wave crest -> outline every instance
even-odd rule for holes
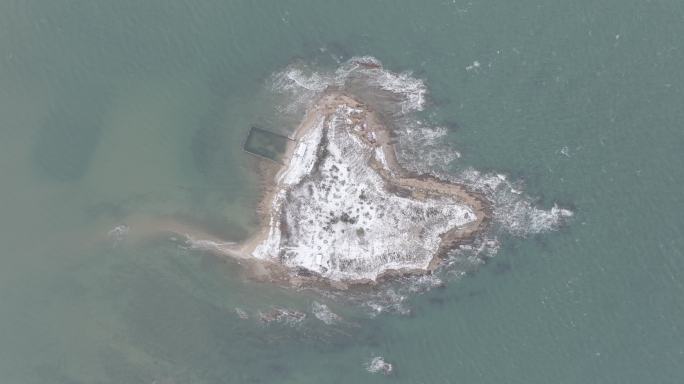
[[[349,89],[362,88],[361,97],[366,96],[369,100],[363,101],[378,101],[376,99],[388,98],[386,106],[390,106],[394,109],[391,113],[403,115],[424,109],[426,100],[427,88],[423,80],[413,77],[411,72],[396,73],[385,69],[380,61],[370,56],[352,58],[331,71],[313,71],[308,65],[301,63],[290,65],[282,71],[275,73],[269,81],[271,90],[277,94],[285,97],[283,104],[277,107],[281,112],[293,114],[303,114],[308,106],[327,89],[331,87],[345,88]]]

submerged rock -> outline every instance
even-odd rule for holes
[[[312,304],[312,312],[316,318],[320,320],[327,325],[331,325],[336,323],[341,320],[340,316],[334,313],[329,309],[327,305],[314,301]]]
[[[109,231],[108,230],[107,236],[112,240],[113,240],[115,245],[116,245],[124,241],[130,230],[130,229],[127,225],[123,224],[115,227]]]
[[[302,322],[306,318],[306,314],[302,312],[296,310],[284,308],[273,308],[265,312],[259,312],[259,320],[263,323],[267,324],[276,322],[277,323],[281,323],[293,326]]]
[[[235,311],[237,315],[240,319],[245,320],[249,319],[249,316],[247,312],[240,308],[236,307],[235,310]]]

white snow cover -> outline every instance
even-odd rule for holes
[[[312,129],[299,140],[292,155],[292,159],[288,166],[280,176],[278,183],[286,185],[293,185],[299,183],[304,176],[310,173],[316,160],[316,155],[323,133],[322,125],[324,121],[322,115],[315,124],[315,128]]]
[[[348,108],[339,108],[326,123],[315,125],[302,144],[309,150],[314,137],[326,136],[327,152],[316,169],[311,169],[308,156],[293,156],[288,166],[296,177],[289,177],[274,201],[274,210],[280,214],[271,223],[269,238],[252,253],[257,258],[277,258],[287,266],[305,268],[333,280],[375,279],[382,273],[390,269],[425,269],[438,250],[442,234],[453,228],[470,222],[476,216],[469,207],[447,198],[430,198],[422,200],[399,196],[386,190],[384,180],[369,165],[370,159],[376,155],[376,149],[355,137],[351,117],[358,111]],[[287,233],[279,233],[282,219]],[[307,176],[300,170],[309,170]]]
[[[252,256],[262,259],[266,259],[273,258],[278,255],[281,241],[281,233],[280,231],[278,217],[274,215],[270,218],[268,235],[266,239],[255,247],[252,253]],[[271,208],[273,212],[280,212],[285,196],[286,190],[281,188],[274,197]]]
[[[280,190],[273,202],[273,209],[285,215],[289,232],[281,235],[279,221],[271,220],[268,238],[257,247],[252,255],[262,258],[277,258],[286,265],[310,267],[332,278],[376,276],[378,270],[400,264],[410,268],[402,253],[392,253],[395,248],[403,246],[415,252],[414,266],[419,265],[432,248],[435,238],[421,238],[418,245],[402,238],[407,228],[382,228],[391,221],[380,214],[381,207],[398,214],[416,215],[406,210],[427,208],[407,206],[406,199],[395,196],[382,204],[377,203],[386,198],[380,185],[383,181],[373,174],[358,172],[363,166],[356,166],[372,156],[386,169],[386,160],[381,150],[353,152],[365,145],[358,136],[335,133],[343,139],[336,146],[345,153],[330,157],[321,167],[321,184],[309,177],[315,155],[311,148],[318,148],[325,126],[321,125],[300,141],[303,147],[297,149],[300,161],[292,170],[283,174],[281,181],[290,186]],[[394,73],[384,68],[379,60],[370,56],[351,58],[334,70],[320,70],[299,62],[272,76],[270,88],[285,104],[277,110],[299,119],[329,87],[364,95],[370,94],[376,97],[363,100],[379,110],[387,107],[386,102],[396,103],[396,108],[389,108],[393,120],[391,126],[400,143],[396,148],[399,162],[404,168],[415,173],[435,175],[444,180],[462,184],[483,194],[492,204],[496,232],[487,235],[495,239],[498,231],[524,236],[556,230],[573,215],[572,211],[556,206],[550,209],[540,209],[525,192],[523,180],[509,180],[505,175],[480,172],[469,167],[455,173],[452,162],[461,157],[460,153],[445,142],[446,129],[418,118],[413,112],[424,109],[427,89],[423,81],[412,76],[410,72]],[[484,241],[470,252],[464,248],[463,255],[479,264],[478,254],[494,255],[499,242]],[[363,188],[373,200],[364,205],[358,200],[349,200],[351,185],[359,191]],[[382,236],[399,236],[399,240],[388,242],[383,253],[374,248]],[[358,207],[360,215],[354,224],[340,220],[343,212],[351,216]],[[428,200],[431,209],[448,209],[449,203]],[[362,236],[356,235],[355,228],[365,225]],[[300,221],[295,226],[297,217],[308,217],[311,223]],[[442,229],[424,226],[426,232],[433,233]],[[330,168],[333,164],[339,171],[332,175]],[[374,257],[357,257],[361,251]],[[365,126],[355,126],[356,132],[365,130]],[[356,154],[346,158],[346,150]],[[324,209],[330,209],[334,215],[325,214]],[[329,226],[323,232],[317,225]],[[310,197],[308,185],[312,186]],[[370,211],[370,206],[379,208]]]
[[[377,147],[374,154],[377,161],[381,164],[384,169],[391,172],[391,170],[388,164],[383,150],[379,147]]]

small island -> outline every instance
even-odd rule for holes
[[[389,276],[429,273],[435,269],[448,251],[470,241],[485,229],[489,221],[490,205],[484,197],[462,185],[446,182],[433,176],[413,174],[402,168],[398,161],[392,132],[371,108],[347,93],[337,90],[328,90],[309,108],[279,163],[260,160],[260,174],[263,180],[264,195],[259,205],[259,214],[263,225],[255,235],[233,247],[222,248],[224,252],[252,262],[252,272],[271,280],[284,280],[296,285],[322,281],[340,287],[363,283],[374,283]]]

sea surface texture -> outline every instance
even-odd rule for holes
[[[104,0],[76,1],[3,0],[0,9],[0,384],[408,383],[684,383],[684,145],[684,4],[677,0],[535,1],[333,1]],[[346,63],[355,58],[380,62],[387,72],[372,85],[406,96],[375,100],[396,129],[400,162],[409,170],[434,174],[484,191],[493,203],[492,226],[480,241],[453,253],[434,276],[403,278],[373,288],[350,292],[284,289],[248,278],[243,265],[210,251],[248,238],[259,226],[256,211],[261,189],[252,156],[241,150],[251,126],[286,135],[292,133],[310,101],[343,76]],[[350,81],[349,88],[363,94],[366,84]]]

